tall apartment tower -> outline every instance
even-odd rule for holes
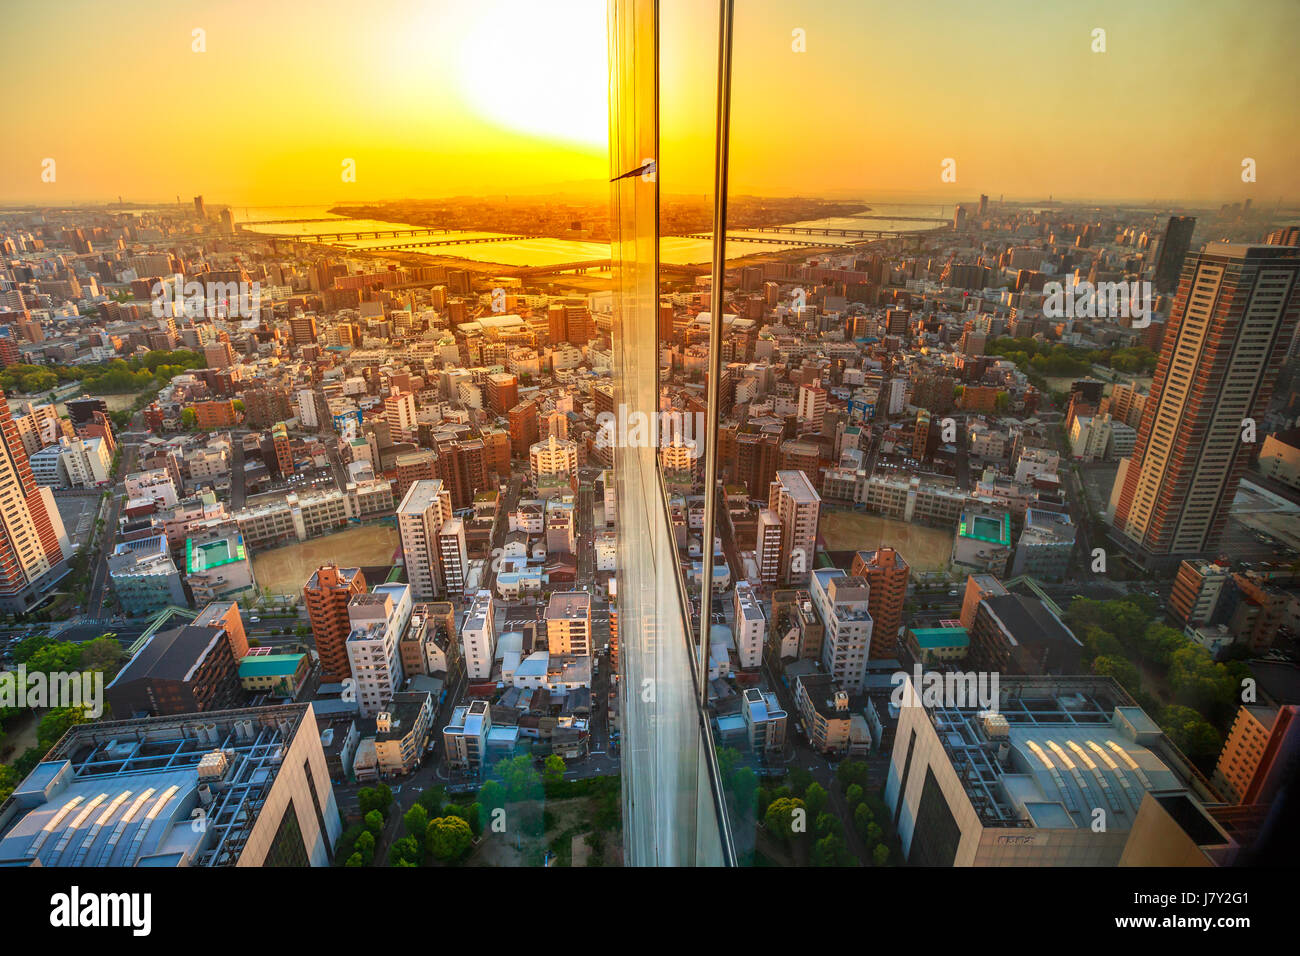
[[[35,481],[23,443],[4,396],[0,392],[0,608],[24,612],[37,597],[37,585],[65,559],[60,545],[61,521],[56,526],[57,512],[52,515],[47,499]]]
[[[755,552],[759,570],[760,583],[765,587],[775,587],[780,580],[781,566],[781,521],[774,511],[764,509],[758,513]]]
[[[1172,292],[1178,288],[1183,264],[1189,252],[1196,221],[1195,217],[1175,216],[1169,218],[1165,232],[1159,244],[1153,279],[1156,292]]]
[[[452,520],[452,505],[450,493],[441,479],[415,481],[408,490],[397,510],[397,518],[408,582],[412,586],[414,601],[426,601],[436,599],[442,591],[446,580],[441,564],[443,544],[439,537],[444,525]]]
[[[282,479],[294,475],[295,467],[292,451],[292,446],[286,423],[280,422],[272,426],[271,433],[278,471]]]
[[[827,408],[827,394],[826,390],[816,385],[802,385],[799,391],[797,410],[797,415],[800,433],[820,433]]]
[[[318,339],[319,334],[315,315],[296,314],[289,321],[291,345],[296,348],[308,344],[314,344]]]
[[[322,661],[323,681],[340,682],[351,676],[346,644],[351,629],[348,606],[352,596],[366,593],[366,583],[360,568],[341,568],[336,565],[322,565],[310,578],[304,588],[304,596],[317,651]]]
[[[795,470],[783,470],[777,472],[769,491],[768,509],[776,514],[781,526],[780,581],[787,586],[807,583],[813,565],[820,513],[820,497],[803,472]]]
[[[486,447],[482,439],[474,439],[443,442],[438,445],[438,456],[435,466],[435,471],[448,493],[454,509],[460,510],[472,507],[475,495],[488,487],[488,457]]]
[[[463,519],[453,518],[444,522],[438,534],[438,562],[444,588],[449,598],[463,594],[466,584],[468,568],[467,543]]]
[[[1114,529],[1150,563],[1170,563],[1175,557],[1203,554],[1216,546],[1252,447],[1242,439],[1250,418],[1258,422],[1265,412],[1287,347],[1296,328],[1300,304],[1297,279],[1300,272],[1300,248],[1277,245],[1208,244],[1184,269],[1131,459],[1122,460],[1112,495]]]
[[[901,627],[909,577],[910,566],[894,548],[881,548],[874,551],[857,551],[852,564],[850,574],[865,580],[869,586],[869,611],[873,621],[873,634],[870,650],[870,659],[889,659],[897,657],[898,632]]]

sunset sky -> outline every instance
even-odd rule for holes
[[[607,176],[604,0],[320,0],[304,6],[237,0],[160,5],[133,0],[6,0],[0,50],[10,83],[0,161],[0,202],[163,201],[203,193],[212,204],[306,203],[483,193],[602,190]],[[976,195],[1218,202],[1252,197],[1263,206],[1300,197],[1300,72],[1295,68],[1300,5],[1284,0],[1262,0],[1244,8],[1195,0],[1074,4],[917,0],[904,4],[856,0],[743,0],[737,4],[732,183],[735,193],[935,199]],[[716,10],[708,0],[663,0],[661,186],[669,193],[704,193],[711,180]],[[958,183],[940,183],[940,162],[957,159]],[[1241,183],[1242,158],[1257,160],[1258,183]],[[41,160],[57,161],[57,182],[41,183]],[[1106,29],[1106,53],[1091,52],[1093,28]],[[341,163],[356,160],[357,183],[342,183]],[[206,53],[191,52],[194,28],[206,30]],[[790,50],[795,28],[805,30],[807,53]]]

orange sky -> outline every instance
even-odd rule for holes
[[[0,201],[167,200],[203,193],[211,203],[268,204],[570,189],[598,193],[607,177],[604,0],[319,0],[307,6],[233,0],[171,4],[6,0],[0,51],[12,84],[0,157]],[[1246,9],[1198,0],[1070,4],[917,0],[904,4],[859,0],[747,0],[737,5],[732,182],[734,192],[931,199],[995,196],[1200,201],[1254,198],[1259,205],[1300,197],[1300,75],[1295,66],[1300,4],[1263,0]],[[663,0],[661,184],[666,192],[706,192],[711,181],[716,13],[708,0]],[[957,183],[940,183],[940,162],[957,160]],[[1257,160],[1257,183],[1240,182],[1244,157]],[[1106,29],[1106,53],[1091,52],[1093,28]],[[342,160],[356,160],[357,183],[342,182]],[[56,182],[40,181],[44,158],[56,160]],[[194,28],[205,29],[206,52],[192,52]],[[804,30],[806,53],[791,51],[793,30]]]

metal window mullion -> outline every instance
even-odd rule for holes
[[[708,661],[712,608],[713,556],[716,516],[717,447],[720,407],[721,330],[724,295],[725,237],[727,218],[727,202],[734,0],[720,0],[719,42],[715,134],[715,186],[708,381],[707,414],[705,441],[705,480],[703,570],[701,582],[701,621],[699,641],[699,688],[701,708],[708,708]]]

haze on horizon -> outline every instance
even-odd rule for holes
[[[557,0],[542,4],[503,0],[374,0],[361,11],[343,0],[320,0],[308,14],[244,0],[157,7],[139,0],[110,5],[80,0],[55,8],[40,0],[8,0],[0,50],[12,76],[23,77],[0,151],[0,203],[173,202],[202,194],[215,206],[309,205],[474,196],[607,194],[605,0]],[[1300,76],[1292,57],[1300,6],[1285,0],[1259,0],[1248,14],[1208,0],[1154,0],[1136,9],[1121,0],[1101,0],[1086,11],[1064,11],[1026,0],[972,6],[959,0],[929,0],[901,6],[873,0],[749,0],[737,9],[731,175],[732,194],[952,204],[986,193],[995,199],[1205,207],[1251,198],[1261,210],[1300,202]],[[693,0],[663,0],[660,185],[666,193],[707,195],[711,183],[716,15]],[[956,159],[957,183],[940,183],[940,162]],[[1090,50],[1095,26],[1106,29],[1106,53]],[[1240,181],[1245,157],[1257,163],[1257,183]],[[55,183],[40,181],[45,157],[58,163]],[[344,159],[356,160],[356,183],[340,179]],[[205,29],[206,52],[192,52],[194,28]],[[795,28],[806,32],[806,53],[790,49]]]

